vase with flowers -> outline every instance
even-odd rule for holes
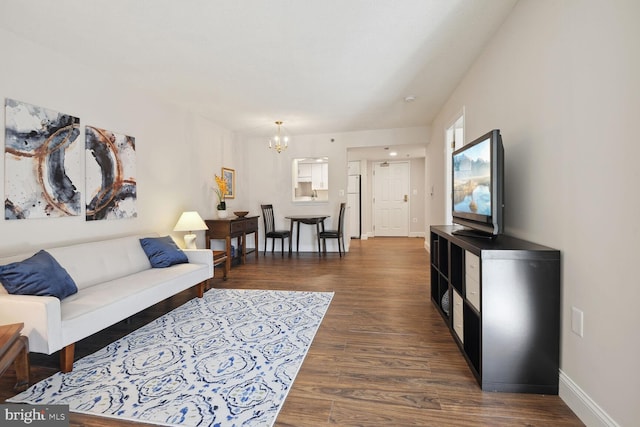
[[[215,174],[215,179],[217,188],[213,188],[218,198],[218,204],[216,208],[217,210],[218,218],[222,219],[227,217],[226,204],[225,200],[225,196],[227,193],[228,188],[227,187],[227,183],[225,179]]]

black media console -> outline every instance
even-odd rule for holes
[[[431,299],[443,317],[482,389],[490,391],[558,394],[560,337],[560,251],[501,234],[492,240],[454,235],[458,226],[430,226],[431,277]]]

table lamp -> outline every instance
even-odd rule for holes
[[[196,211],[190,211],[186,212],[183,212],[175,226],[173,231],[186,231],[189,233],[184,235],[185,249],[196,249],[196,236],[192,231],[204,230],[208,229],[204,221]]]

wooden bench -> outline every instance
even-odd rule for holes
[[[220,266],[222,267],[223,271],[223,280],[226,281],[228,272],[227,269],[227,255],[226,251],[220,250],[213,250],[213,260],[214,268]]]

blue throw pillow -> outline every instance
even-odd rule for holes
[[[76,284],[63,267],[46,251],[41,250],[28,259],[22,261],[0,266],[0,281],[9,294],[47,296],[53,296],[62,300],[78,291]]]
[[[176,244],[170,236],[164,236],[166,237],[150,238],[146,238],[140,239],[141,245],[153,268],[161,268],[168,267],[175,264],[188,263],[188,260],[186,255]]]

